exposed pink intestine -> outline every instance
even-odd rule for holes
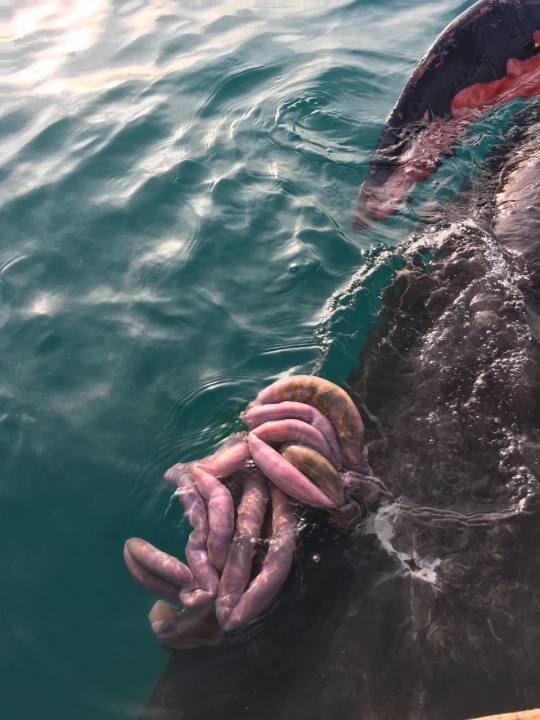
[[[269,499],[268,483],[258,469],[244,475],[244,481],[243,494],[237,512],[236,531],[227,558],[220,582],[216,604],[216,614],[219,623],[222,627],[226,626],[231,614],[241,597],[249,581],[254,553],[255,542],[259,539]]]
[[[264,560],[261,571],[245,591],[227,619],[220,623],[223,630],[228,631],[242,627],[258,617],[273,601],[288,575],[292,564],[296,537],[296,520],[288,496],[274,485],[270,485],[270,491],[272,506],[272,528],[268,551]]]
[[[234,509],[232,497],[228,489],[213,475],[197,464],[193,464],[192,473],[197,488],[207,504],[207,511],[209,530],[207,545],[209,559],[213,566],[219,571],[223,570],[234,530]]]
[[[295,468],[276,451],[251,432],[249,438],[249,445],[254,462],[267,477],[284,492],[304,504],[323,509],[331,509],[337,505],[311,482],[305,475]]]
[[[333,456],[326,440],[320,431],[308,423],[295,419],[286,419],[282,420],[266,422],[250,432],[267,443],[299,443],[313,449],[325,458],[331,463],[333,463]]]
[[[243,421],[251,430],[267,422],[288,419],[300,420],[308,423],[321,432],[327,441],[333,456],[333,462],[338,469],[342,466],[341,453],[334,428],[328,418],[316,408],[306,403],[290,401],[285,401],[275,404],[256,405],[248,407],[240,416]]]

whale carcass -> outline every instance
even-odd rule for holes
[[[446,223],[407,240],[399,250],[399,268],[383,295],[377,327],[371,331],[357,368],[349,380],[352,395],[361,405],[370,462],[394,496],[353,533],[341,534],[328,525],[306,522],[291,572],[278,599],[267,614],[239,632],[227,635],[218,646],[175,650],[141,719],[204,718],[298,719],[407,717],[446,720],[540,706],[540,377],[538,248],[540,241],[540,187],[535,179],[540,151],[540,104],[533,99],[516,117],[503,142],[488,156],[476,179],[476,187]],[[525,8],[511,35],[526,39],[523,59],[510,44],[503,76],[484,45],[468,85],[446,87],[452,98],[470,87],[501,81],[504,93],[516,65],[536,58],[536,32],[540,30],[540,3],[483,1],[477,4],[438,38],[441,60],[424,60],[397,105],[405,108],[423,76],[440,92],[451,73],[438,80],[437,68],[447,70],[444,39],[454,48],[462,30],[495,38],[508,10]],[[380,144],[360,198],[361,223],[383,218],[399,195],[393,182],[418,150],[415,138],[430,146],[434,121],[447,146],[457,138],[442,123],[452,124],[452,111],[429,109],[429,84],[422,89],[428,107],[395,131],[393,149],[380,161]],[[533,95],[534,63],[526,66],[529,93],[518,84],[516,94]],[[493,86],[481,90],[492,105],[497,101]],[[429,152],[438,163],[443,144],[436,142]],[[374,214],[378,192],[381,211]]]

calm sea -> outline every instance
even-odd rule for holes
[[[442,202],[455,194],[467,167],[476,162],[488,142],[480,122],[470,140],[430,181],[416,191],[413,203],[390,221],[357,235],[350,229],[356,194],[380,130],[404,83],[435,36],[471,2],[415,0],[298,0],[180,1],[30,0],[7,7],[8,73],[0,80],[0,548],[2,629],[0,633],[1,716],[7,720],[108,720],[133,717],[159,678],[167,656],[151,633],[145,616],[155,599],[129,577],[122,560],[123,540],[136,534],[181,557],[188,529],[162,474],[172,463],[203,456],[240,425],[237,415],[262,387],[284,373],[311,372],[321,343],[330,350],[322,374],[343,383],[355,363],[387,277],[369,272],[376,254],[390,252],[412,227],[428,197]],[[353,293],[348,283],[358,269],[366,271],[364,289]]]

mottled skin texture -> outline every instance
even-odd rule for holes
[[[538,254],[535,242],[518,235],[510,214],[536,200],[535,161],[539,157],[536,127],[527,142],[521,137],[519,150],[495,200],[497,211],[491,222],[501,241],[521,254],[522,266],[500,253],[481,224],[457,225],[451,233],[437,236],[403,252],[404,266],[384,301],[400,299],[398,311],[387,301],[378,332],[384,332],[380,345],[368,344],[357,384],[362,397],[370,399],[372,376],[378,377],[397,360],[387,386],[399,379],[389,414],[373,400],[369,415],[381,437],[373,443],[388,480],[392,480],[397,456],[400,473],[412,453],[406,480],[424,474],[447,479],[456,476],[455,458],[462,462],[480,442],[472,457],[489,467],[485,445],[487,432],[478,422],[483,405],[511,421],[496,431],[488,446],[501,448],[488,480],[483,466],[474,485],[489,497],[507,494],[513,512],[528,511],[536,496],[536,454],[526,444],[534,434],[534,427],[524,430],[537,407],[538,395],[535,362],[528,357],[529,343],[538,333]],[[452,23],[428,52],[402,94],[381,137],[359,199],[358,226],[363,224],[362,214],[383,219],[413,182],[425,178],[437,164],[440,152],[456,139],[459,128],[489,107],[517,96],[527,97],[540,90],[540,3],[536,0],[481,0]],[[137,538],[125,544],[125,561],[136,580],[173,598],[177,591],[188,612],[177,615],[161,606],[153,613],[153,629],[163,638],[163,622],[177,647],[194,642],[198,617],[203,628],[212,614],[219,576],[225,565],[234,526],[234,509],[231,495],[221,482],[253,460],[269,479],[302,503],[328,510],[339,504],[342,517],[356,515],[353,501],[344,507],[345,494],[330,465],[301,448],[285,450],[282,456],[264,442],[303,441],[330,460],[333,455],[319,431],[298,420],[284,419],[263,424],[248,437],[232,437],[218,452],[200,462],[176,466],[166,475],[175,484],[193,528],[186,550],[189,567]],[[365,465],[362,419],[346,392],[318,377],[299,376],[262,390],[255,403],[306,402],[321,411],[333,423],[345,470],[354,471]],[[288,501],[272,484],[272,530],[263,567],[220,627],[229,631],[255,619],[277,593],[291,565],[294,535]],[[405,377],[401,373],[415,344],[414,331],[418,317],[407,315],[407,304],[420,305],[425,302],[419,325],[433,335],[435,326],[443,332],[425,341],[419,356],[411,359]],[[416,449],[422,431],[442,456],[428,460]],[[360,493],[361,483],[349,476],[346,489]],[[405,563],[416,572],[424,572],[413,555]],[[393,427],[389,443],[384,420],[389,427],[404,415],[407,421]],[[447,284],[435,290],[442,265]],[[449,292],[458,276],[458,299]],[[452,307],[439,314],[444,298]],[[537,218],[520,228],[537,228]],[[407,399],[394,402],[408,388]],[[390,443],[393,452],[389,459],[385,451]],[[492,417],[496,426],[503,422],[499,416]],[[401,436],[407,439],[399,454]],[[317,489],[320,484],[333,498]],[[451,450],[448,460],[441,450]],[[403,562],[403,553],[392,551]],[[483,400],[488,387],[489,403]],[[447,394],[449,401],[439,408]]]
[[[319,377],[301,375],[273,384],[263,390],[254,401],[254,405],[274,404],[284,401],[292,401],[305,403],[315,407],[328,417],[334,428],[340,446],[344,467],[348,469],[357,469],[361,462],[364,447],[363,424],[359,411],[345,391],[333,384]]]

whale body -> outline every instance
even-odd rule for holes
[[[502,143],[488,155],[476,179],[476,187],[453,218],[405,241],[399,250],[400,266],[383,294],[377,325],[371,332],[348,384],[365,418],[371,465],[395,496],[351,534],[341,535],[315,519],[303,531],[293,570],[272,610],[242,631],[228,635],[220,645],[172,652],[163,675],[139,720],[297,720],[414,718],[418,720],[455,720],[540,706],[540,233],[540,102],[534,98],[517,114]],[[444,99],[427,101],[433,117],[419,106],[406,123],[405,113],[425,77],[421,97],[429,98],[429,82],[450,98],[474,84],[504,79],[509,59],[525,60],[536,57],[534,44],[527,57],[518,54],[512,40],[534,42],[540,3],[482,1],[449,27],[437,42],[442,53],[450,36],[497,41],[498,65],[488,53],[471,71],[457,86],[443,62],[436,68],[432,59],[400,99],[407,142],[435,118],[450,119]],[[514,29],[504,57],[499,24],[514,11]],[[381,170],[373,189],[385,186],[400,161]],[[380,140],[372,168],[379,168],[377,156],[386,140]],[[436,69],[444,70],[438,85]]]

